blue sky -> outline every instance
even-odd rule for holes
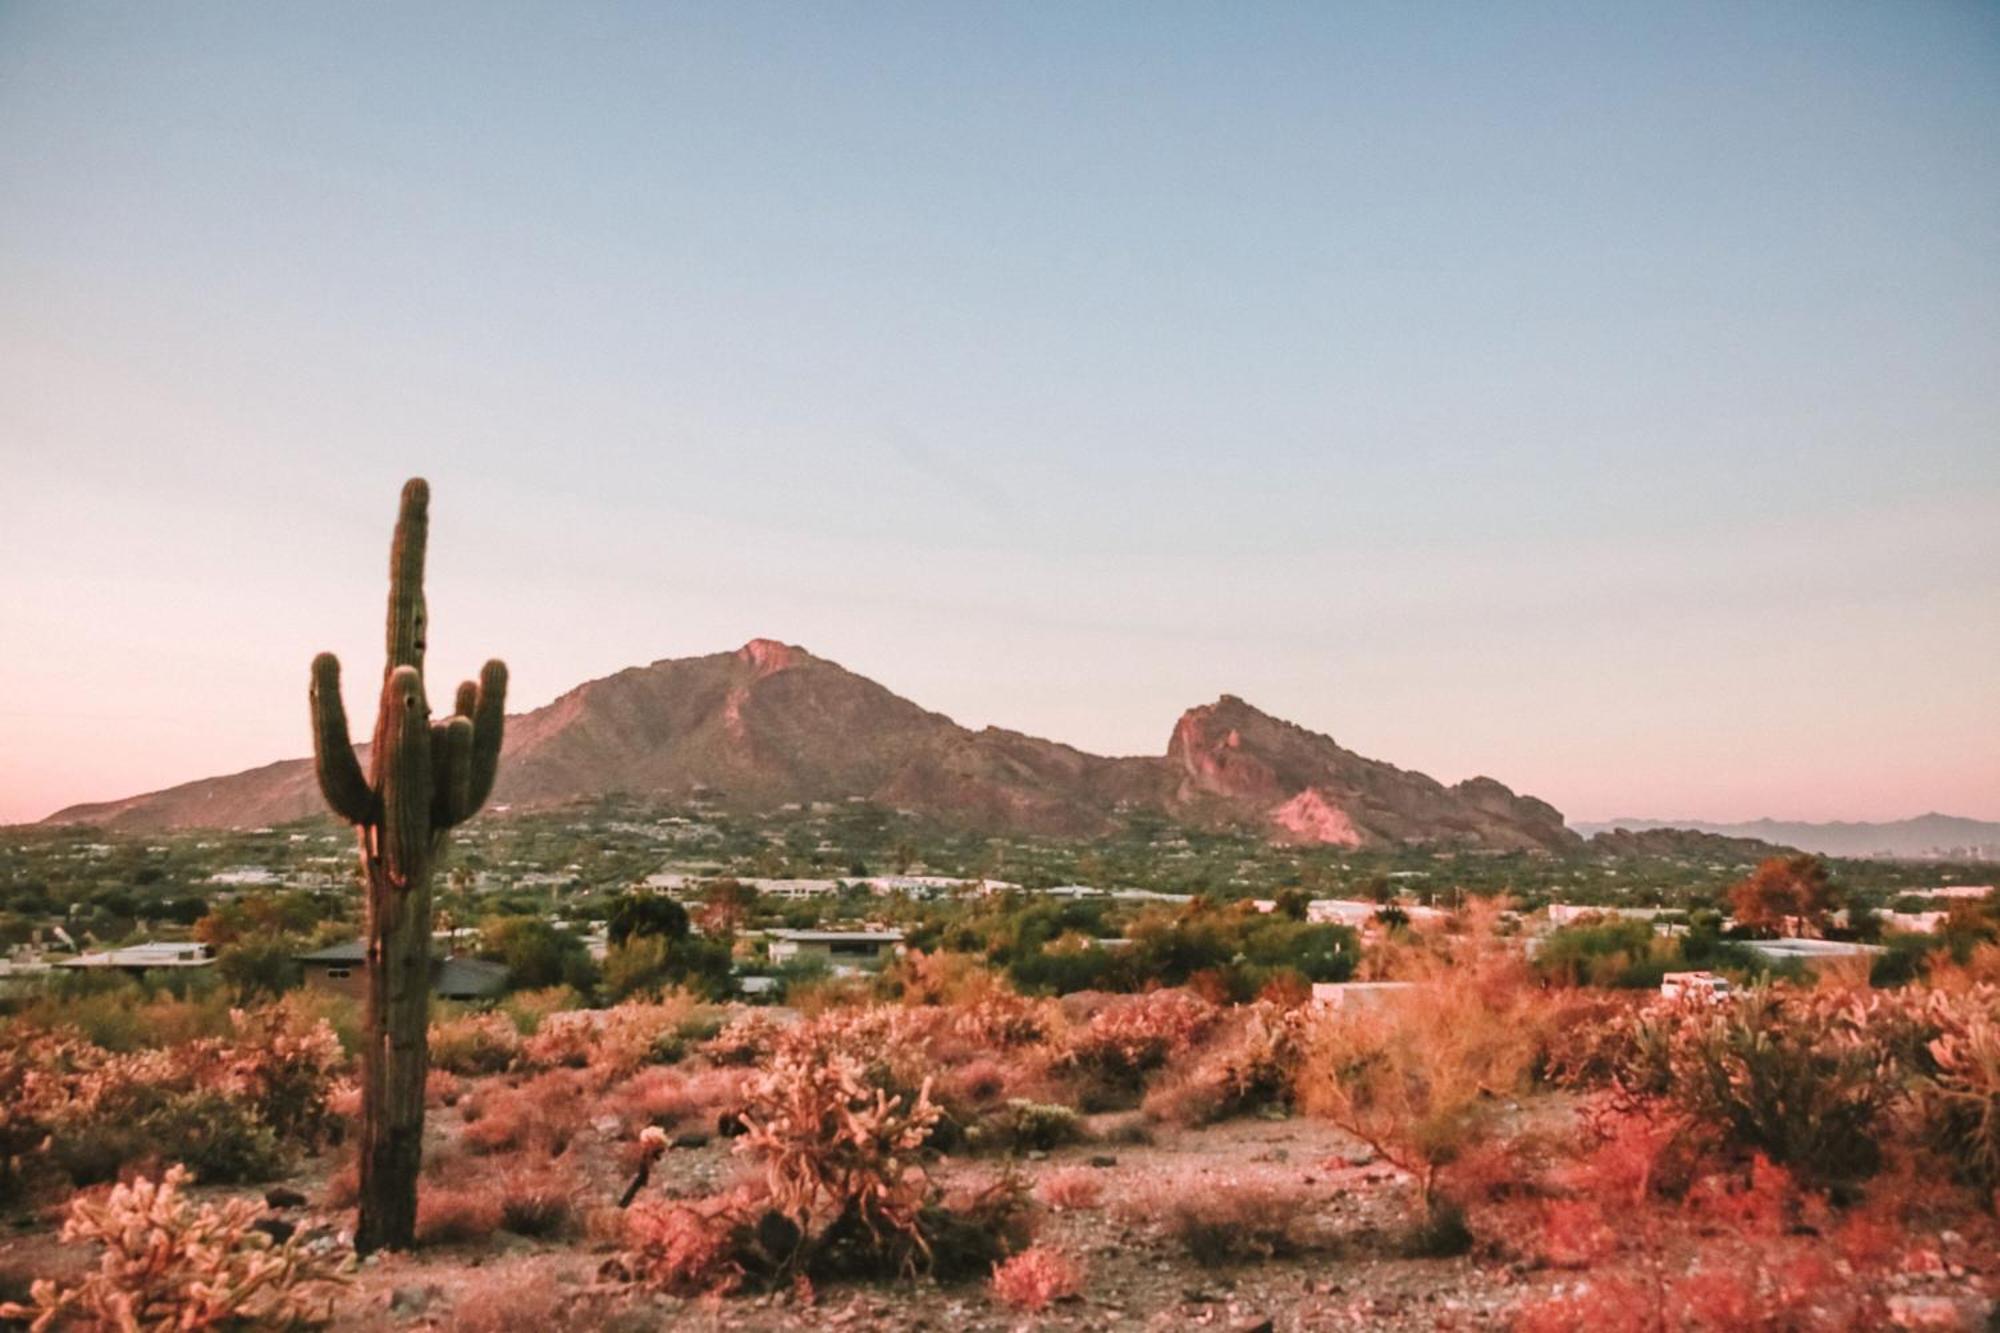
[[[1119,752],[1158,752],[1179,710],[1228,690],[1367,752],[1450,779],[1486,771],[1575,815],[1891,817],[1933,808],[2000,818],[2000,8],[1989,5],[519,5],[329,6],[0,4],[0,820],[299,753],[305,661],[321,646],[375,661],[385,532],[400,479],[422,472],[438,494],[432,600],[439,671],[507,655],[524,705],[621,666],[773,636],[805,644],[939,710]]]

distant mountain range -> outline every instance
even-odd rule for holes
[[[864,798],[964,827],[1017,832],[1080,835],[1105,830],[1121,811],[1155,811],[1195,826],[1252,828],[1282,842],[1365,847],[1420,843],[1500,850],[1569,850],[1582,844],[1554,807],[1481,776],[1451,786],[1354,752],[1228,695],[1182,714],[1162,756],[1112,758],[1000,728],[973,731],[798,647],[759,638],[734,652],[656,662],[581,685],[540,709],[510,719],[495,803],[532,808],[614,793],[680,798],[705,795],[738,810],[769,810],[789,803]],[[69,807],[46,821],[133,828],[256,827],[323,813],[310,760],[290,760],[117,801]],[[373,710],[358,693],[348,704],[364,721]]]
[[[1586,837],[1622,829],[1634,832],[1672,828],[1761,841],[1825,855],[1848,857],[1884,856],[1910,858],[1970,854],[2000,859],[2000,823],[1932,813],[1902,820],[1883,822],[1831,822],[1819,823],[1762,819],[1734,824],[1684,819],[1618,819],[1601,823],[1578,823],[1572,826]]]

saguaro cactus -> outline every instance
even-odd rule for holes
[[[423,581],[428,521],[428,485],[420,477],[405,484],[392,549],[384,678],[366,776],[352,745],[340,692],[338,658],[327,652],[314,659],[310,692],[318,782],[329,807],[357,829],[367,896],[367,985],[357,1249],[407,1248],[413,1243],[423,1127],[430,987],[431,875],[448,830],[480,809],[493,787],[502,740],[507,669],[498,659],[485,663],[479,681],[459,685],[452,717],[432,722],[421,675],[428,627]]]

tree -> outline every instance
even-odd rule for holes
[[[758,894],[754,886],[744,884],[735,878],[726,877],[712,882],[706,888],[701,921],[704,932],[716,936],[732,936],[740,930],[756,906]]]
[[[612,902],[608,917],[608,940],[613,945],[622,944],[634,937],[657,937],[671,941],[686,938],[690,928],[689,915],[681,904],[663,893],[625,893]]]
[[[489,919],[480,929],[481,957],[504,964],[508,970],[508,987],[518,990],[567,985],[583,991],[594,982],[594,966],[584,941],[536,916],[506,916]]]
[[[1731,906],[1738,925],[1749,930],[1787,935],[1824,934],[1840,896],[1824,861],[1813,855],[1768,858],[1731,891]]]
[[[359,1148],[360,1189],[355,1244],[360,1253],[413,1246],[422,1148],[430,993],[431,874],[445,847],[445,833],[481,808],[493,788],[502,741],[507,668],[498,660],[487,661],[478,681],[459,685],[452,716],[432,722],[422,670],[429,629],[423,583],[428,527],[428,485],[419,477],[404,486],[392,547],[386,658],[368,774],[364,775],[354,749],[340,692],[340,665],[334,654],[322,653],[312,663],[310,696],[317,782],[330,809],[357,829],[366,895],[367,980]]]

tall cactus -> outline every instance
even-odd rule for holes
[[[428,522],[428,484],[420,477],[405,484],[392,549],[384,678],[366,777],[354,750],[340,693],[338,659],[325,652],[312,662],[311,702],[318,783],[329,807],[357,829],[367,894],[367,986],[357,1250],[409,1248],[414,1238],[424,1112],[430,987],[431,875],[449,829],[474,815],[492,791],[501,747],[507,670],[498,659],[485,663],[479,681],[459,685],[452,717],[432,722],[421,675],[428,627],[423,581]]]

